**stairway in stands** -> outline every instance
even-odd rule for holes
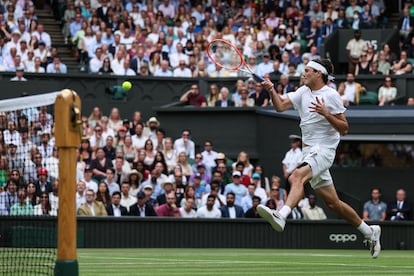
[[[64,38],[62,34],[60,22],[56,21],[52,12],[47,6],[43,9],[36,9],[35,14],[37,15],[39,23],[44,25],[45,32],[49,33],[51,37],[52,41],[52,47],[56,47],[59,55],[61,57],[62,63],[66,64],[68,69],[68,73],[74,73],[79,72],[79,62],[72,56],[71,51],[71,46],[69,41],[69,44],[65,44]]]

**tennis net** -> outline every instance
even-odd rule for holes
[[[58,188],[59,184],[58,167],[58,151],[54,144],[54,115],[53,105],[59,92],[55,92],[33,96],[28,96],[0,101],[0,241],[0,275],[53,275],[56,258],[57,236]]]

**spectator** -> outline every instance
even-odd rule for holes
[[[268,197],[267,203],[269,203],[269,200],[272,200],[275,205],[275,209],[278,210],[280,210],[283,206],[285,204],[285,200],[284,202],[283,198],[280,193],[280,187],[279,187],[276,185],[272,185],[269,198]]]
[[[105,206],[111,203],[111,197],[107,184],[103,181],[101,181],[98,185],[98,191],[96,194],[96,201],[102,202],[104,205]]]
[[[226,184],[224,194],[227,195],[227,193],[232,192],[235,194],[235,203],[240,206],[241,206],[242,202],[242,198],[247,195],[248,191],[245,185],[240,184],[241,174],[239,171],[234,171],[232,174],[232,183]]]
[[[30,182],[27,185],[27,196],[26,201],[34,206],[38,204],[39,202],[39,197],[37,196],[36,189],[36,185],[34,183]]]
[[[210,170],[216,166],[215,160],[217,156],[217,152],[214,150],[212,141],[208,140],[207,139],[204,143],[204,150],[201,154],[203,158],[204,162],[205,165],[209,167]]]
[[[142,191],[141,191],[137,193],[137,203],[131,206],[130,207],[129,215],[132,216],[144,217],[157,216],[157,215],[152,205],[148,203],[149,197]]]
[[[298,165],[300,162],[302,158],[301,141],[301,137],[297,135],[289,135],[290,143],[290,148],[288,152],[287,151],[282,161],[282,166],[284,178],[285,178],[286,182],[287,183],[285,183],[288,193],[290,189],[290,185],[288,179],[288,178],[292,172]]]
[[[320,207],[316,205],[316,196],[312,194],[311,193],[308,197],[309,201],[309,206],[301,208],[301,211],[305,220],[325,220],[327,217],[323,209]]]
[[[10,81],[27,81],[27,80],[24,76],[24,68],[22,67],[17,67],[15,73],[16,71],[16,73],[15,77],[11,78]]]
[[[13,143],[12,143],[7,146],[8,151],[7,152],[7,156],[6,158],[8,166],[9,164],[9,169],[18,171],[19,173],[22,169],[24,165],[23,161],[24,159],[20,158],[26,156],[23,154],[17,154],[17,145],[16,145]]]
[[[179,62],[179,66],[173,70],[173,76],[176,77],[185,77],[190,78],[192,77],[192,73],[190,69],[187,66],[184,60],[180,60]]]
[[[4,188],[4,191],[0,193],[0,215],[9,215],[10,213],[10,209],[14,204],[18,202],[17,190],[18,182],[11,178],[7,180],[6,185]]]
[[[289,81],[289,76],[285,74],[282,74],[280,77],[279,82],[282,86],[283,87],[282,94],[284,95],[295,90],[295,86],[290,82]]]
[[[371,191],[371,200],[368,201],[364,203],[362,219],[365,221],[384,221],[386,218],[387,204],[380,200],[381,195],[381,191],[380,188],[372,188]]]
[[[95,193],[98,191],[98,186],[95,180],[92,179],[93,171],[91,167],[86,167],[85,170],[84,175],[84,179],[82,179],[82,182],[84,182],[86,186],[86,190],[92,189]]]
[[[181,138],[176,139],[174,142],[174,148],[176,152],[180,153],[184,152],[186,157],[193,159],[195,158],[195,144],[192,140],[191,138],[191,134],[190,130],[186,129],[185,128],[182,132]]]
[[[379,88],[378,93],[378,104],[379,106],[383,106],[387,104],[390,104],[396,98],[397,94],[397,88],[393,85],[392,80],[390,76],[386,76],[383,85]]]
[[[110,195],[113,196],[111,195],[115,192],[120,192],[120,185],[116,182],[115,181],[114,177],[115,173],[115,169],[113,168],[108,168],[106,171],[106,177],[105,181],[107,185],[109,192]]]
[[[95,192],[91,189],[90,189],[86,191],[86,203],[80,206],[77,212],[79,216],[107,216],[107,212],[103,203],[95,200]]]
[[[169,77],[173,76],[173,74],[169,67],[169,64],[167,60],[163,60],[162,59],[160,68],[158,69],[154,72],[154,76],[161,77]]]
[[[85,203],[86,203],[86,186],[85,182],[81,181],[78,181],[76,188],[76,210],[78,210],[81,205]]]
[[[175,187],[174,183],[169,180],[165,180],[161,185],[161,189],[163,190],[163,193],[158,196],[157,197],[156,199],[158,204],[161,205],[167,202],[167,196],[170,192],[174,192],[175,191]]]
[[[130,206],[132,206],[136,201],[136,200],[135,196],[130,195],[129,191],[130,189],[130,185],[125,179],[121,184],[121,198],[120,203],[121,205],[126,207],[126,208],[129,213]]]
[[[195,209],[197,209],[201,207],[202,206],[202,202],[201,198],[196,198],[195,190],[194,186],[187,185],[185,188],[184,195],[185,196],[181,199],[180,206],[185,206],[187,202],[190,198],[194,200]]]
[[[414,98],[413,97],[409,97],[407,100],[407,106],[414,106]]]
[[[187,91],[181,96],[180,101],[180,102],[185,104],[194,106],[199,107],[203,107],[207,106],[207,101],[204,95],[199,92],[199,88],[197,84],[193,84],[191,87],[191,89]]]
[[[197,209],[197,218],[221,218],[221,211],[214,206],[215,199],[214,195],[209,195],[207,198],[206,204],[203,206]]]
[[[202,196],[201,201],[202,205],[205,205],[209,196],[212,195],[215,197],[214,204],[215,207],[219,209],[223,206],[224,206],[226,199],[226,197],[221,194],[220,193],[220,182],[216,180],[213,180],[210,184],[210,192],[208,193],[206,193]]]
[[[263,203],[267,197],[267,194],[264,188],[260,186],[262,185],[260,183],[263,179],[263,182],[265,182],[264,179],[268,179],[265,177],[261,178],[263,177],[258,173],[256,172],[252,174],[251,182],[248,186],[248,190],[251,185],[253,185],[254,189],[253,194],[260,197],[262,199]],[[244,210],[247,211],[247,209]],[[250,206],[249,207],[250,209]]]
[[[243,218],[244,216],[244,212],[242,207],[236,204],[235,203],[235,194],[232,192],[228,192],[226,196],[226,205],[221,206],[220,210],[221,212],[221,217],[234,219],[235,218]]]
[[[181,214],[181,217],[186,218],[196,218],[197,216],[197,214],[195,210],[194,209],[195,205],[194,200],[195,199],[189,198],[186,202],[185,206],[182,206],[179,210]]]
[[[345,107],[352,105],[356,105],[360,102],[359,101],[360,94],[366,91],[366,88],[361,85],[360,83],[356,82],[355,83],[355,78],[353,74],[352,73],[348,73],[346,82],[342,82],[338,87],[338,91]]]
[[[252,201],[252,207],[245,212],[245,217],[248,218],[261,218],[257,211],[257,207],[260,203],[261,202],[261,198],[257,196],[253,196]]]
[[[398,24],[398,28],[400,36],[400,40],[403,44],[408,44],[407,39],[412,31],[414,26],[414,18],[410,15],[410,11],[408,7],[403,8],[403,13],[399,20]]]
[[[208,95],[207,96],[207,106],[212,107],[214,107],[217,101],[221,100],[221,95],[219,92],[218,86],[215,84],[211,84],[210,86],[210,90]]]
[[[275,70],[274,69],[273,62],[270,58],[270,54],[267,52],[266,51],[263,55],[263,61],[258,64],[257,67],[257,74],[260,76],[264,76],[267,74],[268,74]]]
[[[27,216],[28,215],[33,215],[33,208],[32,204],[28,203],[26,200],[27,195],[27,191],[25,187],[21,186],[20,186],[17,191],[17,197],[18,201],[11,206],[10,211],[10,215],[12,216],[23,215]]]
[[[391,64],[387,61],[386,54],[382,49],[379,53],[378,64],[378,68],[379,72],[380,72],[384,75],[389,75],[391,67]]]
[[[374,62],[371,62],[369,73],[371,75],[384,75],[379,70],[378,62],[376,61],[372,61]]]
[[[106,209],[108,216],[120,217],[121,216],[126,216],[128,215],[128,211],[126,207],[125,207],[120,204],[121,200],[121,193],[118,191],[117,191],[112,194],[111,201],[110,203],[106,205]]]
[[[354,75],[366,75],[370,73],[370,67],[371,63],[370,60],[368,60],[367,52],[365,51],[363,52],[362,53],[359,62],[357,63],[355,67],[355,71]]]
[[[59,179],[55,178],[52,183],[52,192],[49,193],[49,200],[52,207],[52,209],[54,209],[58,210],[59,206],[59,199],[58,195],[59,183]]]
[[[197,174],[200,175],[202,181],[202,185],[208,185],[209,182],[210,184],[211,178],[211,172],[209,167],[207,168],[205,164],[202,162],[203,156],[200,154],[202,153],[197,153],[195,159],[195,164],[192,165],[192,172],[193,172],[189,179],[189,183],[193,183],[193,179]]]
[[[409,221],[413,220],[413,211],[411,203],[406,200],[406,193],[404,189],[398,189],[396,193],[396,200],[393,201],[387,204],[387,220],[396,221],[404,220],[403,221],[409,220]]]
[[[412,64],[408,61],[407,51],[403,50],[400,53],[400,58],[399,60],[394,62],[391,68],[393,74],[397,75],[406,74],[411,74],[413,69],[413,68]]]
[[[147,185],[151,187],[153,192],[152,191],[151,197],[155,202],[157,198],[157,197],[163,193],[163,191],[161,187],[161,183],[158,180],[159,175],[160,177],[160,172],[158,172],[156,168],[151,171],[151,175],[149,179],[141,183],[141,185],[142,189],[146,189],[144,188],[148,186]]]
[[[254,196],[258,196],[261,200],[261,202],[264,202],[265,201],[267,197],[266,194],[263,189],[259,187],[259,190],[263,192],[260,197],[260,195],[258,194],[256,194],[256,184],[254,183],[252,183],[248,185],[247,190],[248,188],[248,193],[242,198],[241,205],[243,212],[245,212],[252,207],[252,201]]]
[[[28,68],[28,72],[33,73],[45,73],[45,68],[41,66],[41,61],[40,57],[36,57],[34,58],[34,62],[33,66]]]
[[[215,106],[218,107],[225,107],[234,106],[234,101],[228,98],[229,93],[229,89],[226,87],[222,87],[220,90],[221,100],[218,100],[215,102]]]
[[[254,168],[250,161],[249,154],[245,151],[240,151],[237,158],[236,162],[232,163],[232,167],[234,171],[235,170],[237,165],[239,162],[243,164],[244,167],[243,170],[242,174],[244,175],[248,175],[250,178],[252,174]]]
[[[102,75],[109,74],[111,75],[114,74],[114,73],[111,67],[111,63],[109,58],[107,57],[105,57],[102,62],[102,66],[99,68],[98,73]],[[92,65],[91,67],[93,67]]]
[[[49,196],[46,192],[42,192],[40,196],[40,200],[39,204],[35,205],[34,208],[33,214],[39,216],[57,216],[57,209],[51,205],[49,198]]]
[[[367,50],[367,45],[366,41],[361,38],[361,31],[359,30],[355,30],[354,33],[354,38],[353,38],[347,42],[346,48],[348,55],[348,73],[353,73],[355,72],[355,68],[358,63],[361,56],[363,52]]]
[[[46,169],[42,168],[41,168],[37,170],[37,172],[38,180],[35,182],[37,194],[38,197],[43,192],[51,193],[53,189],[52,188],[52,184],[47,180],[48,178],[48,172]]]
[[[96,158],[92,160],[92,161],[90,166],[93,171],[93,178],[99,181],[103,180],[106,176],[106,170],[109,168],[113,168],[113,165],[111,160],[105,157],[105,152],[102,148],[98,148],[96,151]]]
[[[176,204],[176,200],[175,193],[174,191],[170,191],[166,196],[166,203],[163,204],[159,206],[156,210],[157,216],[164,217],[181,217],[181,214],[179,209]]]
[[[235,102],[235,106],[238,107],[253,107],[255,104],[255,102],[253,98],[249,98],[248,95],[249,93],[246,87],[242,87],[239,92],[241,96],[239,100],[238,98]]]
[[[66,74],[67,72],[67,68],[65,64],[61,62],[61,60],[59,56],[55,56],[53,59],[53,62],[48,65],[47,64],[46,72],[49,73],[59,73]]]

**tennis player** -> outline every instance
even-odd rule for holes
[[[288,178],[291,189],[285,204],[279,211],[270,209],[262,205],[257,206],[257,210],[261,217],[270,223],[274,230],[280,232],[284,230],[286,219],[302,197],[304,193],[304,186],[308,181],[319,197],[323,199],[329,208],[359,230],[364,236],[370,247],[372,257],[377,258],[381,250],[380,242],[381,228],[377,225],[368,226],[350,206],[338,198],[329,169],[333,163],[337,147],[340,140],[340,135],[346,135],[348,131],[348,123],[344,113],[345,109],[338,92],[326,85],[328,80],[332,80],[333,66],[329,59],[316,59],[308,63],[302,76],[304,85],[295,91],[283,96],[276,93],[273,83],[269,80],[265,80],[261,85],[270,92],[274,108],[278,112],[282,112],[293,107],[298,110],[301,119],[300,124],[303,142],[303,157],[301,162]]]

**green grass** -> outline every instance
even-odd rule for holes
[[[328,275],[333,276],[350,275],[354,276],[361,275],[414,275],[414,251],[383,251],[378,259],[371,259],[368,250],[324,250],[236,249],[144,249],[78,249],[79,275],[126,275],[171,276],[178,275],[183,276],[187,275],[191,276],[206,275],[216,276],[241,275],[256,276],[273,275]]]

